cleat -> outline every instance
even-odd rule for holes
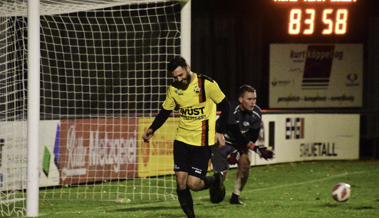
[[[238,204],[242,205],[244,203],[239,200],[239,196],[233,193],[231,199],[230,200],[230,204]]]
[[[211,185],[209,189],[210,197],[212,203],[218,203],[222,202],[224,198],[226,193],[225,186],[224,186],[222,173],[218,172],[217,172],[213,175],[216,177],[215,182],[215,183]]]

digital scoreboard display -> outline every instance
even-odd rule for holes
[[[364,15],[360,7],[360,2],[365,0],[270,0],[271,2],[268,17],[267,15],[268,23],[271,33],[277,37],[275,41],[284,42],[290,40],[300,40],[300,42],[312,42],[319,41],[324,42],[336,40],[341,40],[345,42],[354,41],[359,41],[359,38],[362,33],[361,25],[367,25],[362,23]]]
[[[363,81],[364,47],[368,37],[368,18],[367,14],[368,2],[364,0],[268,0],[265,16],[263,20],[264,37],[265,43],[269,44],[269,70],[270,74],[269,103],[270,108],[345,108],[362,106]]]

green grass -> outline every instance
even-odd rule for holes
[[[312,217],[379,217],[379,161],[316,161],[314,162],[300,162],[252,167],[250,171],[250,178],[240,198],[244,205],[229,205],[229,199],[233,188],[236,169],[230,170],[226,181],[227,195],[224,201],[219,204],[211,204],[208,191],[193,192],[194,205],[196,217],[205,218],[221,217],[226,218],[261,217],[295,218]],[[101,200],[40,200],[39,212],[41,217],[124,217],[185,217],[177,200],[168,198],[164,200],[158,200],[153,196],[151,200],[134,200],[127,204]],[[333,200],[331,194],[333,186],[339,182],[344,182],[350,184],[352,189],[352,197],[346,202],[341,203]]]

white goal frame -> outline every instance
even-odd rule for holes
[[[27,201],[26,216],[38,216],[39,194],[39,157],[39,145],[39,132],[40,110],[40,32],[40,0],[29,0],[28,3],[28,51],[29,49],[27,60],[28,58],[28,94],[27,115],[28,119],[27,126],[27,141],[28,145],[27,148],[28,152],[27,169]]]

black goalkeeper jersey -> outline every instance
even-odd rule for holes
[[[258,137],[261,125],[262,119],[262,112],[259,106],[255,105],[252,112],[248,111],[242,111],[238,105],[235,107],[231,107],[226,133],[224,135],[226,143],[233,145],[246,145],[250,141],[255,143]],[[237,125],[242,135],[236,134]]]

